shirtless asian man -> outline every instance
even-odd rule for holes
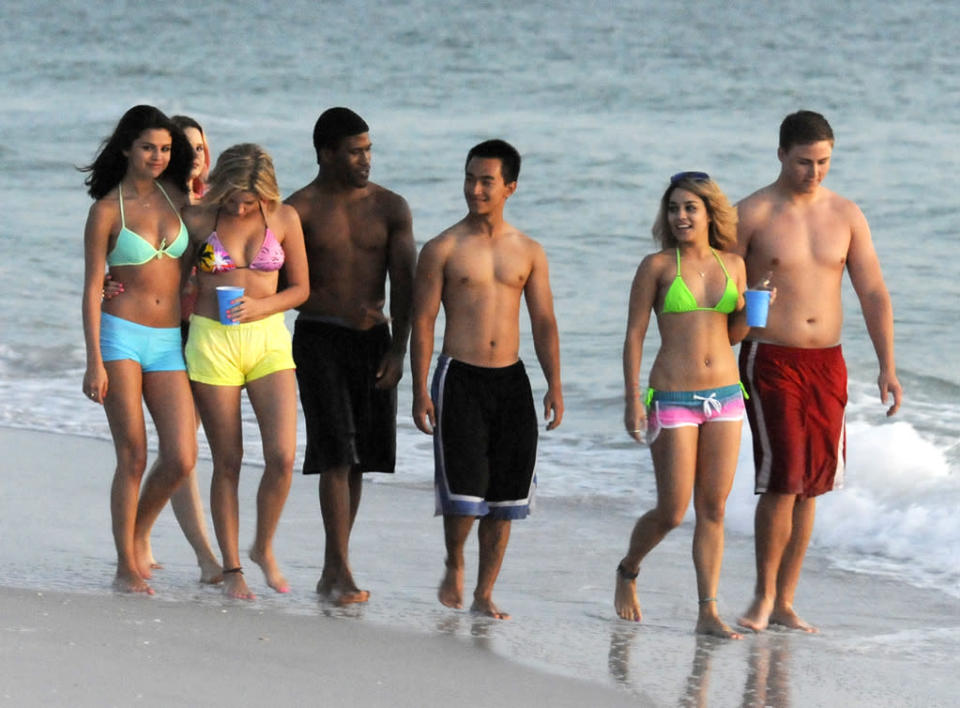
[[[516,189],[521,157],[513,147],[501,140],[490,140],[473,147],[466,158],[464,189],[469,214],[422,247],[415,280],[411,364],[414,391],[413,416],[418,429],[434,436],[437,514],[443,514],[446,549],[446,570],[437,595],[441,603],[451,608],[463,607],[464,546],[475,518],[479,517],[479,571],[471,611],[498,619],[510,617],[496,606],[491,596],[509,540],[511,520],[527,517],[535,486],[534,468],[538,425],[529,382],[519,355],[519,315],[521,299],[525,298],[531,322],[535,350],[548,384],[543,406],[548,431],[560,425],[563,413],[558,336],[549,281],[547,257],[542,247],[503,219],[504,205]],[[428,371],[434,345],[434,325],[442,303],[445,315],[445,330],[432,388],[428,393]]]

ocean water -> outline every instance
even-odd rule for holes
[[[881,575],[960,596],[960,329],[960,286],[952,259],[960,207],[953,184],[958,170],[960,69],[955,43],[960,11],[948,2],[733,3],[680,6],[650,2],[482,2],[456,7],[424,0],[397,3],[292,1],[276,7],[250,1],[147,5],[117,0],[99,3],[10,1],[0,7],[0,192],[3,196],[0,339],[0,425],[110,438],[103,412],[80,395],[84,355],[80,316],[83,223],[89,204],[79,171],[128,106],[143,102],[196,117],[205,127],[214,153],[238,141],[259,141],[273,154],[283,194],[289,194],[316,174],[310,131],[319,112],[330,105],[350,105],[372,124],[373,179],[408,198],[419,244],[462,216],[461,178],[464,153],[478,140],[499,135],[516,144],[525,158],[518,191],[508,206],[507,217],[546,247],[560,328],[566,416],[561,428],[543,436],[538,470],[541,495],[588,508],[616,508],[624,540],[632,517],[653,503],[650,456],[622,431],[620,356],[629,284],[638,261],[654,247],[648,232],[667,176],[681,169],[706,170],[735,201],[777,177],[776,132],[782,116],[801,107],[819,110],[829,118],[838,138],[827,186],[856,201],[868,217],[894,303],[898,372],[907,394],[900,414],[887,420],[876,392],[876,362],[852,288],[845,287],[844,347],[850,373],[848,489],[822,498],[811,553],[838,567]],[[410,423],[409,376],[401,382],[398,476],[382,482],[428,486],[432,473],[431,445]],[[749,432],[745,431],[737,480],[729,500],[727,525],[733,539],[751,537],[753,503]],[[539,400],[544,385],[527,335],[523,350]],[[256,425],[247,409],[247,460],[257,460]],[[654,331],[647,342],[647,366],[657,345]],[[89,470],[107,481],[111,470]],[[0,475],[0,494],[11,483]]]

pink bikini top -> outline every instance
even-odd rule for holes
[[[201,271],[209,273],[221,273],[240,268],[263,271],[277,271],[284,265],[285,255],[282,247],[271,230],[267,226],[264,218],[265,229],[263,242],[254,259],[247,266],[238,266],[232,258],[221,242],[215,229],[206,239],[200,252],[198,266]]]

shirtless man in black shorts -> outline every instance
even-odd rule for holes
[[[434,436],[437,513],[443,515],[447,555],[445,574],[438,591],[439,602],[449,607],[462,608],[464,576],[463,548],[475,518],[479,517],[479,572],[471,611],[499,619],[510,618],[492,601],[492,592],[508,543],[511,520],[527,517],[535,486],[534,468],[538,425],[529,382],[519,357],[519,309],[524,296],[530,316],[536,353],[548,384],[543,406],[548,431],[560,425],[563,413],[558,336],[544,248],[504,220],[504,204],[516,189],[521,157],[511,145],[497,139],[476,145],[467,156],[464,187],[468,216],[427,243],[420,253],[415,284],[411,363],[414,390],[413,417],[418,429]],[[441,303],[445,314],[445,333],[431,392],[426,387],[434,342],[434,327]]]
[[[394,471],[396,436],[396,386],[401,377],[409,332],[411,293],[416,254],[410,209],[402,197],[370,181],[371,144],[368,125],[352,110],[337,107],[325,111],[316,122],[313,139],[320,168],[316,179],[286,199],[300,215],[304,232],[310,275],[310,298],[300,307],[292,343],[307,434],[304,474],[320,474],[320,502],[326,536],[324,566],[316,592],[340,604],[365,602],[370,594],[355,584],[348,558],[349,537],[359,507],[363,473]],[[390,280],[390,319],[384,315],[386,277]]]

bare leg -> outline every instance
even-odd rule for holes
[[[642,614],[636,593],[636,580],[628,577],[637,573],[642,560],[670,531],[682,522],[692,494],[696,465],[698,429],[693,427],[663,429],[651,446],[651,452],[657,484],[657,506],[639,518],[631,534],[628,551],[621,561],[616,577],[614,604],[618,617],[634,621],[641,621]]]
[[[754,631],[763,631],[768,625],[770,616],[773,609],[777,590],[777,579],[782,558],[792,533],[793,512],[797,497],[793,495],[768,492],[761,495],[757,505],[755,516],[755,539],[757,578],[754,598],[746,613],[737,620],[740,625]]]
[[[114,586],[118,591],[154,594],[140,571],[134,548],[134,532],[140,484],[146,464],[146,435],[141,400],[142,390],[141,369],[135,362],[127,360],[105,362],[110,384],[104,405],[115,448],[117,463],[111,489],[110,502],[113,534],[118,558]]]
[[[478,528],[479,556],[478,579],[471,608],[472,612],[498,619],[510,619],[509,614],[497,608],[492,599],[492,591],[500,570],[510,535],[511,521],[484,517],[480,519]]]
[[[769,619],[770,623],[814,633],[819,630],[798,616],[793,608],[793,601],[807,547],[814,524],[816,505],[815,498],[797,499],[793,509],[792,524],[792,532],[781,561],[777,581],[777,593],[774,607]]]
[[[240,599],[256,599],[246,583],[241,569],[238,545],[239,504],[238,497],[239,477],[243,453],[243,444],[240,411],[240,388],[232,386],[218,386],[193,382],[194,392],[206,435],[213,455],[213,471],[211,485],[211,510],[215,532],[221,552],[224,571],[223,593],[229,597]]]
[[[445,573],[438,590],[438,600],[445,606],[457,609],[463,608],[464,562],[463,549],[475,517],[469,516],[444,515],[444,535],[447,555],[445,561]]]
[[[321,475],[319,486],[320,502],[326,540],[323,572],[317,586],[317,592],[340,604],[366,602],[369,598],[369,592],[358,587],[353,577],[349,562],[349,539],[359,506],[362,490],[362,473],[347,466],[341,466],[324,471]]]
[[[261,567],[268,585],[279,593],[289,593],[289,585],[279,568],[274,555],[273,538],[292,483],[292,472],[296,451],[296,381],[294,370],[282,370],[247,383],[247,391],[258,421],[262,438],[265,467],[257,495],[257,527],[255,540],[249,554],[250,558]]]
[[[159,450],[156,462],[147,476],[140,494],[134,538],[135,547],[141,567],[141,572],[149,572],[149,533],[162,508],[196,463],[197,449],[192,397],[186,371],[158,371],[143,374],[143,396],[158,433]]]
[[[194,551],[201,571],[200,582],[206,584],[216,584],[222,581],[222,568],[211,547],[207,533],[203,507],[196,471],[192,470],[171,497],[171,506],[181,529]]]
[[[717,592],[724,548],[724,526],[725,504],[732,485],[736,469],[742,422],[709,422],[700,426],[699,448],[694,496],[696,516],[693,544],[693,558],[696,571],[699,602],[698,621],[696,627],[697,633],[740,640],[743,636],[733,630],[720,619],[717,610]]]
[[[195,552],[198,564],[201,570],[200,583],[215,584],[222,581],[222,569],[211,547],[207,533],[202,501],[195,469],[193,469],[170,497],[172,509],[184,535]],[[164,567],[155,560],[150,543],[150,530],[147,531],[145,558],[151,569],[160,569]],[[198,431],[200,424],[199,413],[194,405],[195,426]],[[159,461],[155,461],[147,475],[154,473]]]

